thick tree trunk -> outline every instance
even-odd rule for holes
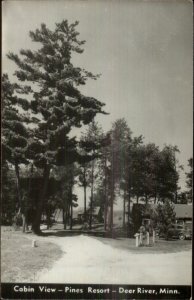
[[[137,196],[136,198],[136,202],[138,205],[139,197],[140,196]]]
[[[32,224],[32,229],[33,233],[38,234],[42,233],[41,232],[40,227],[42,213],[45,200],[45,198],[49,181],[50,170],[50,166],[46,165],[44,170],[43,179],[43,186],[37,207],[36,214],[34,220]]]
[[[24,232],[28,230],[27,222],[26,213],[24,210],[23,212],[24,208],[23,206],[22,208],[22,200],[21,189],[20,176],[19,171],[19,167],[17,163],[15,163],[16,182],[18,198],[19,208],[19,214],[21,211],[22,221],[22,232]]]

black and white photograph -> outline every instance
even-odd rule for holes
[[[193,3],[188,0],[72,0],[7,0],[2,2],[2,105],[1,122],[2,126],[1,147],[2,151],[1,166],[2,180],[1,219],[1,265],[2,299],[179,299],[191,299],[192,269],[192,228],[193,205],[192,201],[193,171]]]

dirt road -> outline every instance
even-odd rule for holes
[[[124,250],[112,247],[92,237],[82,235],[78,236],[57,238],[55,237],[50,237],[49,241],[56,243],[61,247],[64,253],[61,259],[55,262],[51,270],[43,270],[37,277],[36,282],[53,283],[101,283],[124,284],[164,284],[187,285],[191,284],[191,262],[192,260],[191,251],[185,251],[174,253],[169,253],[165,254],[161,253],[133,253],[125,249]]]

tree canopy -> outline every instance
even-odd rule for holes
[[[38,44],[39,49],[35,51],[22,49],[19,56],[13,53],[8,53],[8,58],[17,64],[17,68],[14,74],[20,82],[24,82],[28,84],[31,94],[28,100],[29,106],[34,117],[32,121],[33,125],[33,132],[26,146],[26,157],[34,162],[36,166],[42,168],[45,180],[40,198],[44,199],[45,192],[47,187],[50,169],[54,165],[67,165],[79,160],[80,156],[77,150],[77,139],[68,135],[73,128],[88,124],[93,120],[97,113],[105,113],[102,108],[105,104],[92,97],[84,96],[78,89],[79,85],[86,84],[87,78],[95,79],[98,77],[89,72],[84,69],[74,66],[72,62],[72,53],[81,54],[83,51],[82,46],[86,42],[78,39],[79,33],[76,29],[78,22],[70,24],[65,20],[60,23],[57,23],[53,31],[49,30],[45,24],[42,24],[40,29],[34,31],[30,31],[30,37],[32,41]],[[39,230],[40,217],[42,204],[38,208],[38,214],[35,231]],[[28,90],[24,91],[27,95]],[[43,199],[38,202],[42,203]]]
[[[78,21],[70,24],[67,20],[55,24],[55,28],[51,30],[44,24],[34,31],[30,31],[29,35],[32,42],[36,44],[36,50],[26,49],[21,49],[19,54],[10,52],[7,56],[16,66],[14,74],[15,82],[11,83],[7,74],[3,74],[2,79],[3,116],[2,121],[2,147],[3,153],[2,160],[4,173],[3,206],[6,213],[10,210],[14,212],[14,207],[22,206],[22,202],[27,196],[31,202],[36,198],[34,214],[32,228],[35,233],[40,233],[40,223],[43,212],[50,211],[55,207],[63,209],[64,225],[65,228],[69,220],[72,229],[73,208],[79,204],[74,188],[78,181],[83,188],[84,196],[84,210],[86,215],[87,188],[90,189],[90,229],[92,225],[92,208],[98,204],[103,212],[105,229],[113,229],[114,222],[113,217],[114,204],[119,194],[123,199],[123,223],[125,227],[125,215],[128,214],[128,224],[130,223],[131,203],[140,199],[147,204],[151,201],[164,203],[165,213],[170,210],[166,201],[186,203],[187,199],[184,194],[179,191],[179,173],[181,169],[177,157],[179,151],[176,146],[166,145],[160,148],[153,143],[145,143],[143,136],[134,136],[131,129],[124,118],[114,120],[111,129],[106,132],[96,121],[97,114],[107,114],[104,110],[105,104],[92,96],[84,95],[81,91],[81,86],[86,84],[88,79],[95,80],[100,76],[74,65],[73,56],[83,54],[85,41],[81,40],[77,31]],[[189,171],[186,175],[188,192],[188,198],[192,196],[192,159],[189,159]],[[10,186],[15,182],[17,194],[17,206],[14,202],[13,190]],[[31,172],[27,172],[24,180],[23,169],[29,169],[36,170],[37,178],[35,179]],[[73,136],[73,129],[85,128],[81,136]],[[54,193],[50,191],[52,182],[58,185]],[[25,180],[29,182],[27,193],[23,184]],[[29,192],[34,190],[34,184],[36,188],[36,197]],[[13,167],[15,172],[15,181],[13,177]],[[36,186],[35,181],[40,183]]]

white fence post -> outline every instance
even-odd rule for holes
[[[140,238],[140,234],[136,233],[135,235],[136,241],[136,247],[139,247],[140,241],[139,236]]]
[[[32,243],[32,247],[37,247],[37,243],[36,240],[33,240]]]
[[[136,238],[136,247],[140,246],[139,245],[139,235],[137,233]]]

